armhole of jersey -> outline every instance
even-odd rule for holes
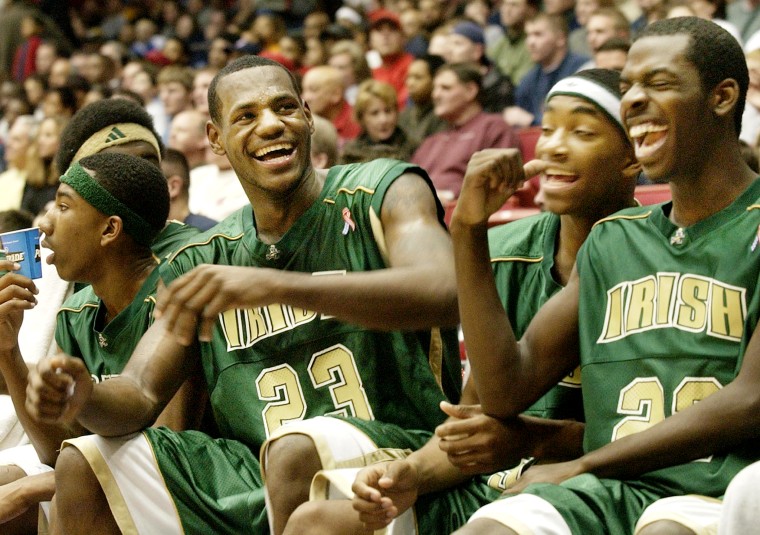
[[[370,207],[369,213],[371,226],[375,240],[386,267],[390,265],[389,255],[384,235],[384,231],[381,220],[372,207]]]

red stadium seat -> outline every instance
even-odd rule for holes
[[[669,184],[650,184],[646,185],[640,185],[635,188],[634,197],[643,205],[650,205],[665,202],[671,200],[671,192]]]

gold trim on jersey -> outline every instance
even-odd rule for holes
[[[490,263],[503,262],[516,262],[535,263],[539,263],[544,260],[544,256],[536,257],[527,257],[509,256],[504,257],[497,257],[491,258]]]
[[[328,204],[335,204],[335,200],[334,199],[326,198],[321,202]]]
[[[646,219],[652,214],[651,210],[643,214],[635,215],[613,215],[599,220],[593,225],[594,227],[605,222],[617,220],[627,220]]]
[[[97,309],[100,305],[97,303],[88,303],[83,304],[80,308],[61,307],[58,312],[63,312],[63,311],[75,313],[80,313],[86,308],[93,308]]]
[[[206,241],[187,244],[183,246],[171,255],[168,260],[168,263],[172,263],[176,256],[185,250],[194,247],[207,245],[216,238],[223,238],[232,241],[236,241],[242,239],[246,233],[241,233],[235,236],[229,236],[225,234],[212,234]]]
[[[357,191],[361,191],[372,195],[375,193],[375,189],[370,189],[363,186],[359,186],[352,190],[347,188],[342,187],[337,190],[334,196],[335,197],[340,194],[345,193],[349,195],[354,195]]]
[[[369,213],[371,228],[380,253],[386,266],[390,265],[389,253],[384,234],[384,230],[379,216],[375,213],[374,209],[370,208]]]
[[[760,209],[760,204],[752,204],[746,208],[746,211],[749,211],[755,209]]]

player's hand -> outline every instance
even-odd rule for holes
[[[352,486],[354,497],[352,501],[353,508],[359,513],[360,519],[367,529],[374,530],[382,529],[392,522],[395,518],[414,505],[418,495],[418,476],[415,467],[406,460],[401,460],[375,464],[360,470]]]
[[[44,423],[70,423],[75,419],[91,396],[93,385],[91,376],[82,359],[72,357],[62,354],[40,360],[35,368],[31,370],[28,378],[26,406],[28,412],[37,420]]]
[[[566,462],[532,466],[524,472],[514,485],[506,490],[509,494],[522,492],[528,485],[535,483],[549,483],[558,484],[572,477],[574,477],[583,473],[580,463],[576,460]]]
[[[18,344],[18,334],[22,324],[24,311],[33,308],[37,303],[36,295],[38,291],[32,280],[14,272],[21,268],[19,264],[3,259],[0,263],[0,272],[7,271],[4,275],[0,276],[0,351],[10,351]]]
[[[53,472],[48,472],[49,475],[43,475],[27,476],[0,486],[0,524],[4,524],[28,511],[32,507],[37,507],[40,501],[38,490],[39,483],[35,481],[44,478],[49,481],[50,491],[48,500],[52,499],[55,489],[55,484]]]
[[[166,320],[166,329],[174,334],[182,345],[188,346],[194,341],[197,331],[200,341],[210,341],[218,314],[230,309],[245,308],[253,308],[271,303],[268,289],[272,287],[267,276],[272,270],[259,268],[204,264],[197,267],[175,280],[168,287],[159,289],[155,315]]]
[[[529,442],[525,425],[518,419],[504,422],[484,414],[480,405],[453,405],[443,401],[440,406],[445,413],[456,420],[450,419],[436,428],[436,434],[440,439],[439,448],[447,454],[449,461],[463,473],[468,475],[493,473],[516,465],[524,456],[529,454]]]
[[[452,216],[452,221],[469,226],[486,225],[489,217],[503,206],[507,199],[523,186],[525,180],[543,171],[548,167],[548,163],[540,160],[534,160],[523,165],[520,153],[518,149],[498,148],[479,151],[473,154],[468,163],[461,192]]]

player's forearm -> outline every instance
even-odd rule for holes
[[[738,379],[719,391],[644,431],[622,438],[588,454],[579,459],[579,465],[582,472],[589,472],[601,477],[621,479],[632,478],[651,471],[688,462],[714,454],[729,451],[751,440],[757,440],[760,435],[760,393],[756,387],[745,388]]]
[[[45,464],[54,465],[62,440],[73,437],[74,433],[71,426],[60,424],[44,424],[31,417],[26,408],[26,393],[29,370],[27,363],[23,359],[17,347],[10,355],[4,355],[0,361],[0,369],[7,388],[7,393],[11,398],[17,416],[40,459]]]
[[[275,278],[275,301],[332,316],[344,321],[379,330],[416,330],[439,326],[455,326],[458,322],[456,298],[456,287],[452,266],[431,266],[421,267],[399,267],[380,270],[342,274],[320,274],[314,275],[289,272],[278,272]]]
[[[451,229],[455,260],[460,316],[473,378],[484,413],[499,418],[515,417],[524,407],[517,395],[522,389],[513,382],[519,380],[519,348],[510,324],[499,299],[494,280],[489,257],[486,226],[467,226],[453,221]],[[504,389],[507,377],[512,388]]]
[[[80,424],[93,433],[105,436],[119,436],[142,430],[152,424],[160,412],[160,407],[157,401],[146,396],[131,379],[122,375],[94,385],[92,394],[77,418]]]
[[[52,500],[55,493],[55,471],[50,471],[43,473],[24,477],[8,484],[11,488],[12,492],[11,498],[18,503],[20,507],[28,508],[40,503]]]
[[[418,481],[418,491],[420,495],[448,489],[469,479],[471,476],[462,474],[460,470],[449,462],[446,453],[441,450],[438,445],[440,438],[434,435],[428,443],[418,450],[411,454],[408,460],[416,470]]]

